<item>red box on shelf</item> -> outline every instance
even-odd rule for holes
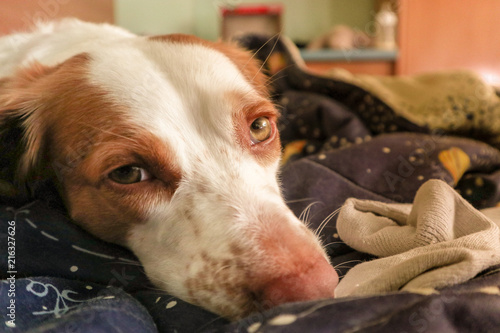
[[[278,4],[270,4],[265,5],[242,5],[232,8],[222,8],[222,24],[221,35],[224,40],[229,40],[239,35],[249,33],[257,33],[271,35],[279,33],[282,29],[281,20],[283,9],[282,5]]]

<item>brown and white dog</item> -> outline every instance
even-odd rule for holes
[[[287,302],[333,297],[338,278],[316,236],[288,209],[281,196],[277,175],[280,153],[280,142],[276,126],[277,112],[267,95],[265,78],[250,54],[229,45],[204,41],[192,36],[176,35],[141,37],[113,26],[92,24],[70,19],[41,25],[32,32],[7,36],[0,39],[0,128],[16,122],[22,127],[22,147],[16,177],[20,185],[41,178],[52,178],[56,184],[71,218],[79,225],[101,239],[127,246],[139,258],[148,276],[154,284],[175,296],[229,318],[237,319],[251,312]]]

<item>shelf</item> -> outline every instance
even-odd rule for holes
[[[305,62],[313,62],[317,61],[322,62],[328,61],[337,62],[345,62],[360,61],[364,62],[369,61],[396,61],[398,54],[398,50],[361,49],[341,50],[326,49],[311,51],[303,49],[301,49],[300,53]]]

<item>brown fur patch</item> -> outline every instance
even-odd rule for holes
[[[147,207],[160,201],[169,199],[177,187],[181,175],[168,146],[147,131],[125,121],[123,115],[130,111],[112,101],[104,90],[90,84],[86,79],[88,55],[78,55],[58,66],[52,67],[35,64],[21,71],[14,77],[4,83],[0,98],[2,108],[2,116],[25,116],[24,124],[26,135],[27,150],[22,159],[20,178],[39,177],[47,170],[51,170],[58,181],[70,215],[77,223],[104,240],[121,243],[125,240],[128,231],[133,224],[144,221]],[[154,180],[128,185],[113,184],[106,176],[111,170],[128,164],[144,167],[154,176]]]
[[[90,153],[65,180],[65,188],[72,216],[76,221],[85,221],[86,227],[96,234],[107,240],[114,236],[114,241],[125,239],[128,231],[131,226],[138,223],[143,223],[147,217],[148,209],[170,200],[178,186],[182,175],[167,144],[156,138],[147,131],[139,128],[129,128],[128,138],[123,138],[123,133],[127,133],[127,126],[123,125],[110,132],[103,134],[98,140],[102,142],[91,149]],[[125,165],[133,165],[145,168],[152,175],[152,179],[128,185],[120,184],[111,181],[107,176],[111,171]],[[106,216],[106,224],[87,223],[101,219]],[[120,135],[116,136],[113,132],[119,131]]]
[[[21,117],[24,121],[26,151],[20,162],[18,178],[24,181],[29,175],[31,170],[36,166],[40,168],[39,163],[47,145],[45,133],[50,133],[49,125],[57,121],[59,115],[56,109],[60,109],[65,106],[59,105],[64,100],[53,97],[63,93],[62,88],[72,88],[77,90],[80,83],[78,80],[73,81],[84,69],[89,58],[83,54],[72,58],[63,65],[51,67],[35,63],[28,67],[22,69],[12,77],[3,82],[0,94],[0,124],[8,117]]]

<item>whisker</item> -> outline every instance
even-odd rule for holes
[[[335,215],[337,215],[340,210],[340,208],[338,208],[328,215],[320,224],[316,230],[315,233],[316,236],[319,236],[328,223],[330,222]]]
[[[290,64],[282,68],[271,76],[268,79],[266,83],[266,87],[268,87],[273,84],[276,80],[285,77],[286,73],[283,73],[285,70],[293,66],[293,64]],[[278,77],[277,78],[278,74],[283,74],[283,76]]]
[[[290,200],[286,201],[287,205],[289,203],[296,203],[300,202],[309,201],[313,199],[314,198],[304,198],[302,199],[298,199]]]
[[[338,265],[333,268],[337,271],[340,271],[342,269],[347,269],[345,268],[349,269],[353,267],[350,266],[348,265]]]
[[[310,208],[306,211],[306,213],[304,217],[304,222],[308,224],[310,223],[310,213],[313,205],[312,204],[308,207]]]
[[[268,40],[259,47],[256,51],[252,52],[252,54],[250,58],[244,66],[244,68],[252,61],[263,48],[275,38],[277,39],[276,40],[275,44],[272,49],[273,51],[276,46],[278,38],[275,37],[277,37],[281,35],[281,31],[280,31],[268,38]],[[262,68],[262,66],[259,70],[259,73]],[[266,58],[266,62],[267,60],[269,58]],[[262,63],[265,64],[265,62]]]
[[[344,242],[340,241],[334,241],[336,242],[331,242],[324,245],[324,247],[327,247],[331,245],[338,244],[345,244]]]
[[[139,262],[123,261],[117,261],[113,262],[113,264],[117,264],[126,265],[137,267],[142,267],[143,265]]]
[[[305,215],[307,210],[311,208],[309,207],[313,204],[312,203],[310,204],[304,208],[298,217],[299,220],[303,222],[306,222],[304,221],[304,217]]]
[[[349,261],[343,262],[336,265],[333,267],[336,269],[340,267],[344,267],[344,266],[344,265],[352,263],[361,263],[365,261],[361,260],[351,260]],[[345,267],[349,267],[350,266],[345,266]]]
[[[308,223],[309,213],[310,209],[316,204],[320,202],[316,201],[311,203],[302,211],[302,212],[299,216],[299,220],[303,221],[304,223]]]
[[[275,37],[277,37],[281,35],[281,31],[272,36],[255,51],[249,50],[247,51],[251,51],[251,55],[247,62],[242,66],[244,70],[247,66],[249,64],[256,58],[259,51],[261,50],[269,43],[275,38],[276,38],[275,44],[274,44],[271,52],[265,60],[261,65],[259,69],[250,81],[253,81],[258,74],[261,73],[262,69],[269,58],[272,52],[275,48],[279,39]],[[243,97],[252,93],[252,91],[249,91],[245,93]],[[234,76],[234,81],[238,80],[238,76]],[[267,83],[266,86],[267,88]]]
[[[273,39],[274,37],[275,41],[274,44],[271,50],[264,61],[262,63],[260,68],[259,69],[258,73],[262,71],[263,68],[271,56],[275,49],[279,41],[279,38],[276,37],[279,37],[281,35],[281,31],[280,31],[270,38],[269,41]],[[254,80],[257,75],[256,73],[252,79],[252,81]],[[259,49],[260,50],[262,47]]]
[[[340,270],[345,269],[351,269],[353,266],[347,264],[354,263],[362,263],[365,261],[361,260],[351,260],[341,263],[340,263],[334,266],[333,267],[339,276],[339,278],[341,278],[345,276],[345,274],[340,274],[343,272]]]

